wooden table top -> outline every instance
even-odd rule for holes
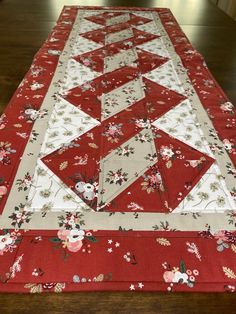
[[[212,73],[232,102],[236,105],[236,22],[229,17],[207,0],[102,0],[72,1],[54,0],[0,0],[0,111],[3,111],[10,98],[23,78],[31,63],[34,55],[40,47],[55,23],[64,4],[120,6],[167,7],[171,9],[176,18],[193,45],[204,57]],[[36,295],[0,294],[0,313],[64,313],[128,313],[173,313],[177,314],[192,313],[236,313],[236,296],[232,294],[200,293],[117,293],[93,292],[89,293],[73,293]]]

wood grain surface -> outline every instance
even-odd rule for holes
[[[232,102],[236,105],[236,23],[216,7],[209,0],[98,0],[76,1],[50,0],[0,0],[0,110],[2,112],[31,64],[34,55],[40,47],[55,23],[63,6],[72,4],[83,5],[128,6],[153,7],[167,7],[171,9],[177,20],[194,46],[204,57],[212,73]],[[125,313],[129,314],[144,313],[167,313],[183,314],[188,313],[223,313],[227,314],[236,313],[236,294],[200,293],[137,293],[92,292],[88,293],[72,293],[33,295],[11,294],[0,294],[0,314],[11,313],[45,313],[83,313],[87,314],[92,313]]]

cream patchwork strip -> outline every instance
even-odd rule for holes
[[[156,149],[154,144],[152,131],[149,129],[144,129],[136,135],[114,150],[108,155],[100,161],[99,189],[100,191],[98,200],[98,204],[103,203],[108,203],[116,197],[129,186],[148,170],[148,168],[157,162],[157,159],[155,158],[151,161],[147,158],[149,154],[151,156],[156,156]],[[129,158],[123,154],[123,150],[129,149],[131,153],[130,152]]]
[[[145,96],[144,90],[143,87],[143,82],[141,77],[139,77],[107,93],[102,95],[102,120],[104,120],[120,112],[125,109],[144,98]]]
[[[130,20],[130,16],[129,13],[124,13],[124,14],[110,18],[106,20],[106,26],[108,26],[115,25],[115,24],[128,22]]]
[[[138,59],[138,55],[137,54],[136,49],[129,49],[120,52],[112,56],[105,57],[105,73],[107,73],[113,71],[117,69],[128,65],[131,66],[136,66],[136,64],[134,62]]]
[[[105,43],[106,45],[110,44],[127,39],[133,37],[133,32],[131,28],[128,28],[114,33],[110,33],[105,36]]]
[[[212,230],[235,230],[234,225],[230,223],[233,217],[231,211],[224,214],[211,213],[207,214],[195,213],[167,214],[145,213],[141,212],[125,213],[95,212],[84,212],[81,219],[84,221],[83,229],[90,230],[117,230],[121,228],[125,230],[144,231],[163,230],[163,225],[166,226],[166,230],[174,229],[180,231],[201,231],[206,229],[206,223],[210,224]],[[20,229],[51,230],[59,230],[59,216],[66,216],[65,210],[56,212],[48,212],[44,217],[44,212],[34,212],[30,218],[30,222],[22,225]],[[0,228],[7,228],[7,226],[11,227],[9,219],[6,217],[2,217],[0,224]]]

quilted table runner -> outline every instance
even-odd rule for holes
[[[63,10],[54,29],[34,59],[32,65],[0,119],[0,291],[11,292],[52,292],[92,290],[158,291],[234,291],[236,284],[236,171],[235,110],[210,73],[202,57],[191,45],[174,18],[169,9],[158,9],[66,6]]]

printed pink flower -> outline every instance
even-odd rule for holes
[[[174,278],[175,275],[174,274],[172,271],[165,271],[163,275],[164,281],[167,282],[172,282]]]
[[[0,152],[0,159],[2,159],[6,157],[7,155],[6,151],[2,149]]]
[[[67,237],[70,233],[70,230],[59,230],[57,234],[59,239],[64,240],[62,241],[66,241]]]
[[[84,239],[85,232],[82,230],[73,229],[71,230],[67,230],[63,229],[65,230],[59,230],[57,234],[58,234],[58,238],[62,240],[63,241],[63,245],[65,248],[66,246],[68,250],[72,252],[76,252],[80,250],[83,244],[82,240]]]
[[[112,122],[105,126],[105,129],[103,133],[101,134],[106,137],[107,137],[108,141],[112,142],[112,143],[116,142],[116,144],[123,135],[122,128],[123,123],[117,124],[115,124]]]
[[[228,102],[225,103],[220,106],[220,107],[222,111],[227,112],[233,112],[234,107],[232,103]]]
[[[7,251],[10,246],[14,244],[14,239],[9,235],[11,234],[6,234],[4,235],[0,235],[0,255],[4,255],[2,254]]]
[[[75,242],[71,242],[67,243],[67,247],[69,251],[74,252],[76,252],[80,250],[83,244],[84,243],[80,240],[79,240]]]
[[[231,143],[229,139],[224,139],[223,142],[224,146],[227,151],[229,151],[229,153],[235,152],[234,151],[234,147],[233,143]]]
[[[199,271],[195,269],[194,268],[193,273],[196,277],[197,276],[199,275]]]
[[[221,230],[219,231],[215,233],[214,232],[214,237],[219,240],[220,240],[224,241],[222,242],[227,241],[227,237],[225,233],[225,231]]]
[[[84,59],[83,61],[85,66],[89,66],[90,64],[90,60],[88,59]]]
[[[171,149],[173,148],[171,144],[169,147],[167,146],[162,145],[160,149],[160,153],[162,157],[164,160],[168,160],[174,156],[174,151]]]
[[[7,188],[4,186],[0,186],[0,198],[7,193]]]

